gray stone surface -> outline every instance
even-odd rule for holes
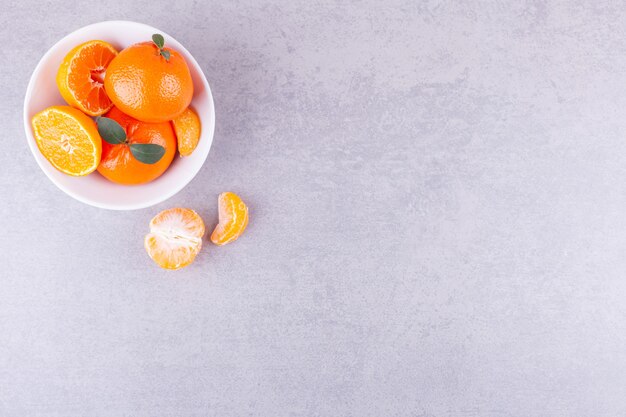
[[[410,1],[184,2],[108,0],[66,2],[7,1],[2,6],[1,122],[4,147],[0,155],[0,416],[408,416],[435,417],[626,416],[626,163],[626,7],[619,1]],[[198,177],[171,200],[150,209],[120,213],[88,207],[63,194],[41,173],[27,147],[22,126],[22,100],[30,74],[42,54],[63,35],[86,24],[109,19],[141,20],[172,34],[196,56],[212,86],[217,107],[217,126],[212,152]],[[180,205],[195,208],[212,228],[216,221],[216,196],[225,189],[239,192],[251,205],[251,224],[243,239],[221,249],[208,244],[194,265],[175,274],[159,270],[148,260],[141,243],[151,217],[162,209]]]

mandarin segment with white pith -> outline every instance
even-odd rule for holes
[[[150,233],[145,236],[144,246],[149,255],[161,268],[173,270],[182,268],[192,263],[202,247],[202,238],[205,232],[205,227],[202,219],[194,210],[183,208],[174,208],[163,211],[155,216],[150,223]]]

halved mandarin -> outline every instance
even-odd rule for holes
[[[39,149],[43,155],[55,168],[69,175],[78,176],[86,175],[94,171],[100,162],[102,147],[102,142],[95,123],[91,118],[79,110],[68,106],[52,106],[34,115],[32,119],[33,134]]]
[[[145,236],[144,246],[150,257],[162,268],[173,270],[179,269],[192,263],[202,247],[202,240],[205,230],[204,222],[195,211],[185,208],[172,208],[159,213],[150,221],[150,233]]]
[[[218,197],[219,213],[219,223],[214,230],[211,236],[211,241],[215,244],[221,246],[236,240],[244,231],[248,224],[248,208],[237,194],[230,192],[224,192]]]
[[[57,73],[56,82],[62,96],[68,104],[92,116],[99,116],[110,110],[113,104],[104,90],[104,77],[107,66],[118,53],[116,49],[109,43],[99,40],[91,40],[75,47],[66,55]]]
[[[193,109],[188,107],[183,113],[172,120],[172,122],[177,139],[178,149],[181,156],[190,156],[197,146],[200,138],[201,128],[200,119]]]

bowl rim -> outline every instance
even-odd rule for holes
[[[110,210],[135,210],[150,207],[160,203],[172,197],[179,192],[193,180],[204,165],[210,151],[215,129],[215,107],[212,92],[207,79],[201,67],[191,53],[175,38],[164,31],[144,23],[125,20],[108,20],[94,23],[81,27],[67,34],[54,43],[39,60],[30,77],[24,98],[23,111],[23,120],[27,143],[32,154],[39,167],[50,181],[58,188],[71,197],[87,205]],[[211,142],[201,163],[190,169],[191,174],[179,184],[156,196],[142,202],[127,204],[115,204],[93,200],[76,193],[48,174],[44,162],[45,158],[39,158],[35,155],[39,150],[31,130],[30,121],[28,117],[28,107],[32,97],[36,75],[40,73],[43,65],[49,59],[57,45],[76,33],[93,27],[110,25],[113,24],[141,26],[146,29],[160,33],[169,38],[175,40],[185,54],[185,58],[191,61],[190,64],[199,71],[210,106],[210,124],[208,131],[208,137]]]

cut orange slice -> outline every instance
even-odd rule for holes
[[[65,101],[70,105],[81,110],[90,116],[99,116],[110,110],[113,104],[106,94],[104,88],[104,74],[109,63],[118,53],[113,46],[106,42],[98,40],[92,40],[77,46],[66,55],[58,71],[56,80],[60,92]]]
[[[231,192],[221,193],[218,199],[219,211],[219,223],[214,230],[211,236],[211,241],[217,245],[224,245],[237,239],[244,231],[248,223],[248,208],[238,195]]]
[[[191,108],[187,108],[181,115],[172,120],[172,123],[177,137],[178,149],[181,156],[189,156],[194,151],[198,144],[200,138],[201,128],[200,120],[197,114]]]
[[[68,106],[52,106],[36,114],[32,120],[33,133],[38,147],[43,155],[55,168],[69,175],[78,176],[86,175],[94,171],[100,162],[102,147],[101,139],[94,121],[88,116],[79,110]]]
[[[205,230],[204,222],[195,211],[184,208],[175,208],[161,211],[150,221],[150,233],[145,236],[144,245],[149,256],[162,268],[173,270],[179,269],[192,263],[202,247],[202,240]]]

